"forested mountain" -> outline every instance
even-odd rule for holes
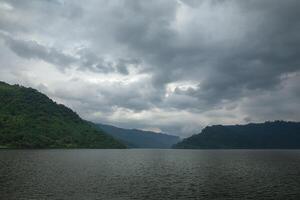
[[[97,124],[98,127],[103,130],[107,133],[110,134],[117,139],[118,139],[127,145],[128,147],[133,148],[170,148],[172,145],[177,143],[181,139],[177,136],[170,135],[159,133],[157,133],[149,131],[145,131],[134,129],[125,129],[103,124]]]
[[[300,148],[300,122],[295,122],[275,121],[273,122],[257,123],[253,123],[245,125],[230,125],[226,126],[220,125],[209,126],[202,130],[201,134],[194,135],[190,137],[185,139],[172,147],[176,148],[197,149],[238,149],[236,148],[247,149],[293,149]]]
[[[83,120],[73,111],[63,105],[55,103],[45,95],[32,88],[27,88],[17,85],[10,85],[0,81],[0,146],[3,148],[125,148],[126,146],[98,129],[89,123]]]

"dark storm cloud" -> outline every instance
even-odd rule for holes
[[[133,65],[135,66],[139,64],[139,61],[135,59],[118,59],[115,64],[108,62],[106,62],[103,58],[98,56],[92,52],[86,49],[81,49],[77,51],[75,55],[69,55],[53,47],[49,47],[32,40],[26,40],[16,39],[6,34],[0,32],[0,36],[5,40],[7,46],[14,52],[19,56],[28,59],[35,59],[42,60],[49,63],[53,64],[62,70],[72,67],[72,65],[78,65],[77,69],[85,71],[88,70],[99,73],[103,73],[118,72],[122,74],[129,75],[128,66]]]
[[[233,101],[248,95],[249,90],[271,90],[277,87],[281,82],[281,77],[288,73],[292,73],[300,69],[300,32],[299,13],[300,5],[299,1],[291,0],[286,2],[265,0],[245,2],[237,1],[215,1],[211,3],[200,1],[195,9],[201,11],[201,4],[208,4],[207,8],[213,12],[218,8],[235,6],[245,20],[242,25],[245,29],[238,30],[224,25],[220,31],[240,31],[244,34],[242,38],[224,38],[220,41],[205,41],[204,33],[200,30],[197,35],[190,34],[188,40],[195,40],[183,43],[180,35],[170,28],[175,12],[172,6],[166,7],[160,6],[155,12],[151,9],[158,7],[137,3],[138,10],[130,4],[124,12],[134,9],[133,15],[130,11],[126,18],[132,18],[138,16],[133,20],[126,23],[126,19],[121,20],[120,31],[116,31],[119,41],[129,46],[149,62],[154,69],[150,69],[154,76],[154,84],[159,88],[170,82],[180,80],[199,79],[199,89],[191,89],[184,94],[195,96],[204,102],[203,107],[218,105],[222,100],[229,100]],[[187,27],[191,33],[195,27]],[[212,35],[223,34],[211,32]],[[205,23],[214,23],[214,21],[208,21]],[[226,17],[227,13],[220,13]],[[229,32],[229,34],[237,34],[234,32]],[[153,18],[154,12],[157,17]],[[191,6],[191,3],[184,6]],[[190,42],[190,46],[185,45]]]
[[[71,106],[88,119],[118,122],[123,126],[157,127],[165,131],[173,131],[182,134],[193,131],[187,127],[198,128],[211,123],[230,123],[268,120],[274,117],[300,121],[299,108],[300,96],[295,94],[299,91],[297,78],[300,70],[300,0],[252,0],[248,1],[230,0],[166,0],[144,1],[119,0],[105,1],[91,1],[87,4],[81,1],[57,1],[0,1],[6,4],[0,4],[0,24],[7,46],[20,57],[32,60],[42,60],[55,66],[59,69],[73,69],[73,74],[80,73],[78,80],[66,78],[68,87],[58,88],[49,82],[48,94]],[[97,111],[103,115],[96,115]],[[185,119],[178,120],[179,116]],[[49,46],[43,44],[54,44]]]
[[[60,66],[58,67],[68,66],[76,61],[73,57],[63,53],[56,49],[51,47],[47,47],[37,43],[36,41],[29,41],[14,39],[10,37],[4,36],[5,40],[7,45],[8,45],[11,50],[21,57],[23,57],[29,59],[40,59],[45,61]]]

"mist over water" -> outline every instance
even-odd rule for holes
[[[12,199],[33,200],[48,199],[52,200],[63,199],[77,200],[86,199],[103,199],[107,200],[114,199],[126,200],[133,199],[297,199],[300,195],[300,150],[154,150],[150,149],[108,150],[89,150],[82,149],[78,150],[0,150],[0,193],[1,199],[8,200]]]

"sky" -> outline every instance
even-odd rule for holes
[[[0,0],[0,80],[13,84],[18,84],[35,88],[44,93],[57,102],[64,104],[76,111],[82,118],[98,123],[104,123],[126,128],[135,128],[167,133],[184,137],[198,133],[206,126],[216,124],[240,124],[278,120],[300,121],[300,0],[156,0],[147,1],[135,0],[91,0],[87,1],[73,0]]]

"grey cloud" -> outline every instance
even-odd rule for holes
[[[78,61],[79,63],[79,69],[82,70],[90,70],[95,72],[106,73],[112,72],[115,71],[111,63],[107,62],[105,62],[103,58],[98,56],[89,50],[87,49],[80,49],[77,53],[77,54],[79,57]]]
[[[54,91],[51,96],[57,97],[62,99],[66,99],[79,102],[82,104],[87,103],[90,110],[105,110],[105,111],[113,109],[113,107],[118,107],[123,108],[130,109],[134,111],[141,111],[153,107],[155,94],[146,87],[151,87],[148,82],[148,80],[141,80],[138,82],[132,83],[128,86],[123,84],[106,84],[106,85],[94,83],[88,83],[79,79],[80,80],[73,80],[71,85],[68,87],[60,88]]]
[[[180,43],[182,38],[167,27],[174,18],[172,7],[168,10],[168,14],[157,15],[155,23],[160,25],[160,29],[150,29],[153,18],[147,19],[147,14],[141,23],[135,23],[133,28],[131,25],[122,28],[126,34],[122,34],[121,41],[129,45],[135,50],[141,52],[145,59],[155,68],[150,70],[154,73],[154,84],[158,87],[164,87],[165,84],[179,80],[199,79],[199,90],[191,93],[185,93],[198,97],[200,101],[205,101],[201,109],[220,104],[224,100],[228,100],[235,101],[245,96],[249,95],[249,90],[260,90],[261,92],[274,89],[281,83],[281,76],[298,71],[300,67],[299,49],[300,37],[299,16],[298,12],[300,5],[298,1],[279,2],[269,1],[251,1],[251,3],[245,3],[238,1],[220,1],[216,4],[211,4],[212,11],[217,7],[228,6],[228,4],[236,5],[242,15],[247,19],[244,25],[249,28],[240,31],[245,32],[243,39],[232,43],[228,46],[226,43],[215,43],[212,41],[204,41],[200,29],[200,34],[189,39],[194,39],[196,46],[187,47],[173,44]],[[133,34],[135,34],[134,41],[129,37]],[[164,23],[165,16],[168,16],[167,23]],[[224,30],[231,27],[223,26]],[[141,9],[136,12],[145,11]],[[142,12],[136,15],[141,16]],[[188,27],[192,31],[193,27]],[[165,9],[162,5],[161,9]],[[228,13],[221,13],[225,15]]]
[[[136,69],[140,67],[142,63],[143,62],[139,59],[128,59],[120,58],[122,59],[118,59],[116,67],[117,71],[125,75],[128,75],[129,73],[128,69],[129,69],[130,65],[131,66]]]
[[[51,47],[47,47],[40,44],[35,41],[29,41],[14,39],[10,37],[5,37],[6,44],[10,47],[10,49],[20,56],[29,59],[40,59],[53,64],[57,65],[61,67],[68,66],[76,61],[73,57],[63,53],[56,49]]]
[[[107,73],[116,72],[127,75],[129,74],[128,68],[130,64],[136,66],[140,63],[137,59],[117,59],[115,66],[110,62],[105,61],[102,57],[98,56],[86,48],[78,50],[75,55],[69,55],[53,47],[49,47],[38,43],[32,40],[26,40],[16,39],[6,34],[0,34],[5,41],[7,45],[14,52],[19,56],[28,59],[39,59],[44,61],[55,65],[61,70],[72,67],[72,65],[76,65],[78,70],[88,70],[99,73]]]
[[[300,76],[299,72],[293,74],[282,82],[281,86],[273,90],[268,91],[257,95],[256,98],[247,98],[244,102],[242,109],[255,121],[278,120],[276,119],[287,120],[297,120],[299,116],[300,109],[299,102],[300,81]]]

